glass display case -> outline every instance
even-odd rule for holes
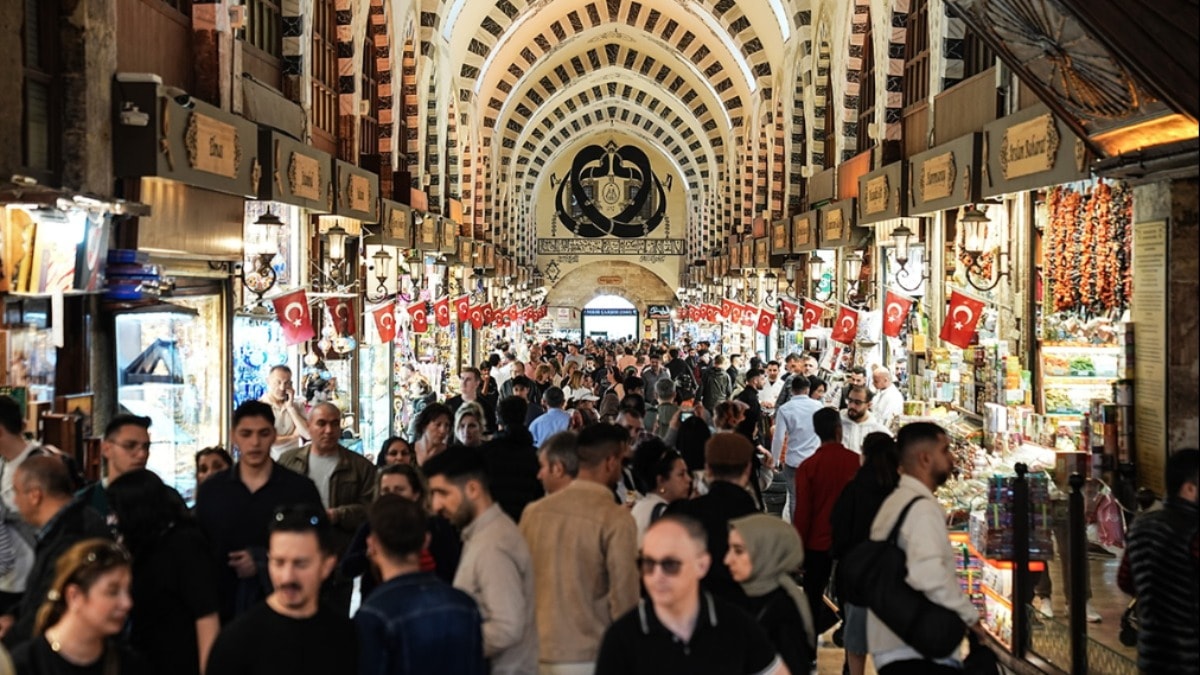
[[[151,418],[151,450],[147,466],[188,500],[192,499],[195,486],[194,455],[202,448],[219,443],[222,437],[222,412],[226,393],[221,384],[224,369],[222,299],[218,294],[173,299],[171,304],[149,312],[120,314],[115,318],[117,363],[118,401],[122,410]]]
[[[260,398],[267,392],[267,379],[271,369],[278,365],[292,365],[294,351],[286,346],[281,326],[272,315],[261,316],[237,315],[233,323],[233,404],[235,408],[243,402]]]

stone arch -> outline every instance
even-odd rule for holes
[[[549,306],[582,307],[593,298],[604,294],[617,295],[633,303],[643,315],[650,304],[673,304],[676,299],[674,290],[676,286],[646,267],[637,263],[620,260],[604,260],[581,265],[566,273],[551,286],[545,302]],[[606,277],[623,279],[621,284],[609,284]]]
[[[868,56],[866,50],[870,48],[869,39],[871,35],[870,10],[869,0],[854,0],[849,19],[849,30],[844,59],[845,77],[842,95],[838,101],[840,105],[841,123],[837,128],[840,144],[840,152],[836,162],[845,161],[857,154],[858,122],[861,82],[865,62]],[[867,92],[873,91],[874,87],[866,87]],[[874,102],[870,101],[868,107],[873,107]]]
[[[417,70],[417,57],[414,26],[410,25],[406,31],[401,56],[401,105],[403,125],[402,144],[405,170],[415,173],[420,164],[419,104]]]
[[[812,146],[810,150],[810,165],[814,166],[814,171],[836,163],[836,157],[826,157],[834,148],[833,137],[836,131],[831,103],[834,96],[830,74],[832,51],[830,24],[827,14],[822,16],[817,28],[814,40],[815,52],[813,56],[814,66],[806,76],[812,79],[809,99],[812,105]]]

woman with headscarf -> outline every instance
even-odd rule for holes
[[[740,584],[746,595],[745,610],[761,624],[791,673],[807,673],[812,670],[816,655],[816,638],[811,628],[813,624],[808,601],[803,590],[790,575],[799,570],[803,562],[804,552],[800,537],[792,526],[778,517],[765,514],[752,514],[729,521],[729,548],[724,560],[733,579]]]

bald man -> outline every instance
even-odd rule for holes
[[[308,430],[311,443],[283,454],[279,461],[280,465],[306,476],[314,482],[333,528],[335,551],[340,558],[361,525],[365,522],[367,506],[373,501],[376,487],[376,467],[362,456],[340,445],[342,412],[333,404],[326,402],[313,407],[308,419]],[[332,590],[327,600],[334,610],[348,614],[352,581],[335,574],[331,581]]]
[[[779,674],[789,672],[762,627],[751,617],[734,605],[701,589],[701,581],[713,564],[723,564],[712,559],[707,551],[707,532],[698,521],[684,515],[668,514],[652,524],[645,534],[639,565],[641,577],[648,596],[610,627],[604,636],[595,670],[596,675],[657,675],[661,673],[750,673]]]

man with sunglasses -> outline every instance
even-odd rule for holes
[[[727,675],[783,673],[788,672],[766,633],[755,620],[734,605],[701,589],[701,580],[714,563],[707,550],[708,544],[706,530],[697,520],[676,514],[663,517],[650,526],[643,539],[641,556],[638,560],[642,580],[650,600],[642,599],[636,608],[619,619],[605,634],[596,667],[595,675],[657,675],[675,673]]]
[[[213,646],[205,672],[227,675],[319,675],[356,672],[358,652],[353,624],[348,617],[320,605],[321,586],[333,571],[336,561],[334,537],[323,508],[310,505],[283,506],[271,516],[269,527],[268,571],[274,590],[266,599],[225,627]]]
[[[847,388],[846,401],[846,409],[842,411],[843,445],[853,451],[860,454],[862,442],[869,433],[880,432],[892,435],[889,429],[878,422],[870,410],[871,394],[865,385],[852,385]]]

